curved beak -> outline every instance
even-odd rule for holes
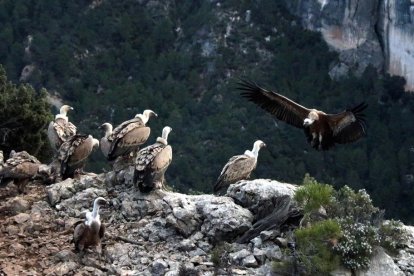
[[[153,112],[151,113],[154,117],[158,117],[157,113]]]

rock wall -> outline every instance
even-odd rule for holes
[[[342,1],[326,0],[303,0],[291,1],[285,0],[286,4],[289,10],[300,18],[304,27],[308,29],[321,32],[322,36],[331,48],[339,52],[341,62],[332,69],[332,77],[337,77],[348,72],[344,67],[354,70],[358,73],[362,73],[365,68],[370,64],[380,70],[384,70],[392,75],[399,75],[405,77],[407,81],[406,89],[414,92],[414,49],[413,45],[414,37],[414,2],[410,0],[346,0]]]

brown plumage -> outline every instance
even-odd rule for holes
[[[10,154],[10,158],[4,163],[0,170],[0,181],[2,184],[7,182],[13,180],[17,187],[19,192],[24,192],[25,187],[28,182],[38,173],[39,166],[43,164],[33,156],[29,154],[25,151],[15,153],[13,150]]]
[[[242,95],[276,117],[276,118],[296,127],[304,129],[308,141],[312,147],[318,150],[327,150],[333,147],[337,143],[342,144],[355,142],[366,134],[366,125],[362,111],[368,106],[364,102],[351,109],[335,114],[327,114],[322,111],[307,108],[298,104],[291,100],[275,92],[266,90],[258,86],[254,82],[241,81],[239,89],[243,91]]]
[[[133,151],[139,149],[139,146],[146,142],[150,134],[150,128],[145,125],[152,116],[157,116],[157,114],[150,110],[145,110],[142,114],[138,114],[132,119],[124,122],[112,130],[112,126],[108,123],[103,124],[102,126],[105,130],[104,143],[101,147],[102,151],[109,161],[114,160],[120,156],[127,155]]]
[[[172,147],[168,143],[168,135],[172,129],[167,126],[163,128],[162,137],[158,137],[156,143],[153,144],[144,148],[139,151],[135,160],[134,183],[137,184],[141,192],[148,192],[154,189],[161,189],[164,185],[164,174],[171,162],[172,158]]]
[[[90,135],[76,134],[63,143],[60,148],[58,154],[58,159],[61,165],[61,175],[63,179],[71,177],[73,178],[74,174],[77,169],[81,169],[84,165],[88,156],[89,156],[95,146],[99,146],[99,140],[95,139]]]
[[[103,238],[105,230],[105,226],[101,223],[99,213],[99,208],[107,203],[106,199],[99,197],[94,200],[93,208],[92,212],[87,211],[85,221],[80,221],[75,224],[73,239],[75,246],[76,251],[82,251],[89,247],[96,247],[98,254],[101,254],[102,250],[101,243],[101,239]]]
[[[262,147],[267,146],[261,140],[257,140],[254,144],[252,151],[246,150],[244,154],[231,157],[222,170],[214,186],[214,193],[218,193],[218,192],[228,188],[230,184],[236,183],[237,181],[245,179],[249,179],[252,172],[257,166],[257,160],[259,151]]]
[[[48,135],[49,141],[53,149],[57,151],[63,142],[64,142],[70,137],[76,134],[77,130],[76,126],[74,125],[68,120],[67,113],[69,110],[73,110],[73,108],[67,105],[63,105],[60,110],[60,113],[55,116],[55,120],[50,122],[48,128]]]

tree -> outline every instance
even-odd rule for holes
[[[7,157],[11,150],[21,151],[25,150],[32,154],[37,156],[42,159],[45,159],[50,150],[46,135],[46,129],[47,123],[51,121],[53,117],[50,111],[50,106],[46,98],[47,93],[45,89],[36,92],[30,85],[21,85],[17,86],[8,81],[4,68],[0,64],[0,148]]]

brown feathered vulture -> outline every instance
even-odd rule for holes
[[[342,144],[355,142],[366,134],[366,129],[365,116],[362,112],[368,104],[362,103],[352,108],[336,114],[328,114],[322,111],[307,108],[273,91],[269,91],[260,87],[255,83],[243,79],[239,84],[238,89],[242,90],[241,95],[259,106],[274,116],[278,119],[296,127],[304,129],[308,141],[312,147],[318,150],[327,150],[333,147],[336,143]]]
[[[228,188],[230,184],[236,183],[237,181],[245,179],[249,179],[252,172],[257,166],[257,161],[260,148],[267,146],[262,140],[258,140],[254,143],[252,151],[248,150],[245,151],[244,154],[231,157],[222,170],[214,186],[214,193],[218,193],[220,191]]]
[[[100,221],[99,211],[100,207],[107,204],[107,202],[103,197],[99,197],[94,200],[93,208],[92,212],[88,211],[86,214],[86,220],[75,223],[75,227],[74,232],[73,239],[75,246],[76,251],[82,251],[88,247],[96,247],[98,254],[101,254],[102,250],[101,245],[101,239],[103,238],[105,229],[104,225]]]

